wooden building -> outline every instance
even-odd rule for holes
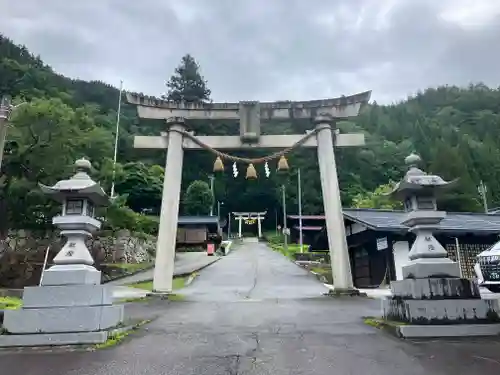
[[[402,266],[409,261],[408,254],[414,239],[414,235],[408,232],[408,228],[401,224],[407,212],[398,211],[371,209],[343,209],[344,221],[354,283],[356,287],[376,287],[402,278]],[[460,263],[463,277],[470,278],[474,276],[473,266],[479,253],[498,241],[500,233],[500,214],[460,213],[448,213],[446,218],[441,222],[435,236],[446,249],[450,258]],[[325,217],[321,215],[302,215],[304,243],[312,245],[312,251],[328,251],[328,240],[325,225]],[[288,225],[291,230],[291,238],[292,242],[298,242],[298,215],[288,215]],[[459,260],[457,256],[457,244],[458,248]]]
[[[377,287],[392,280],[402,280],[402,266],[409,261],[408,254],[414,239],[414,235],[408,232],[407,227],[401,224],[407,212],[398,211],[367,209],[344,209],[344,217],[346,228],[346,233],[354,282],[357,287]],[[435,233],[436,239],[445,247],[451,259],[459,262],[464,277],[471,279],[474,275],[473,266],[479,253],[498,241],[500,230],[500,215],[469,213],[448,213],[446,218],[439,224],[439,228]]]
[[[325,243],[323,238],[322,231],[325,225],[325,215],[302,215],[302,225],[303,241],[304,247],[310,246],[311,251],[321,251],[328,250],[327,242]],[[299,243],[300,241],[299,221],[300,215],[287,215],[287,226],[290,230],[290,241],[294,243]]]
[[[177,237],[176,246],[180,247],[193,246],[204,246],[209,243],[221,244],[222,238],[222,234],[218,218],[217,216],[180,216],[178,219]]]

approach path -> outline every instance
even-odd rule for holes
[[[329,374],[348,375],[352,374],[389,375],[453,375],[472,374],[491,375],[500,373],[500,347],[499,342],[476,340],[417,343],[395,339],[362,323],[362,316],[380,314],[380,300],[357,298],[335,299],[321,295],[327,289],[312,276],[263,244],[242,244],[227,256],[200,272],[199,278],[182,292],[186,297],[186,301],[166,303],[162,301],[134,304],[127,307],[128,314],[134,316],[157,314],[159,317],[131,339],[114,348],[92,352],[15,354],[0,354],[0,362],[10,375],[210,375],[324,375]]]

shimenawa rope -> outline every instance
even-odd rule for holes
[[[258,158],[247,158],[235,156],[225,153],[219,151],[211,147],[200,140],[195,136],[187,131],[176,129],[170,129],[170,131],[175,131],[190,139],[195,143],[204,149],[209,151],[213,153],[223,159],[229,160],[235,162],[241,162],[249,164],[257,164],[271,161],[285,155],[304,144],[307,140],[316,134],[319,129],[315,129],[305,135],[298,141],[291,146],[282,150],[266,156]]]

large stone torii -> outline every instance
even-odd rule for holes
[[[361,107],[369,101],[371,91],[349,96],[323,100],[293,102],[289,101],[261,103],[257,102],[193,104],[167,102],[156,98],[137,94],[127,93],[127,101],[137,107],[139,117],[147,119],[160,119],[166,121],[166,132],[158,136],[135,136],[133,147],[143,149],[167,149],[166,161],[153,284],[153,291],[161,293],[170,293],[172,289],[176,238],[183,162],[183,150],[194,150],[203,148],[194,139],[194,133],[186,133],[187,127],[201,121],[235,121],[240,123],[240,136],[197,136],[196,139],[216,150],[260,148],[284,149],[292,146],[305,136],[300,134],[288,135],[260,135],[260,121],[305,121],[315,126],[308,133],[315,132],[300,147],[317,147],[319,167],[334,285],[334,294],[357,294],[353,284],[344,225],[334,150],[334,146],[341,147],[361,146],[365,144],[364,133],[342,134],[335,128],[335,121],[357,116]]]

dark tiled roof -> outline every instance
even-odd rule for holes
[[[322,215],[302,215],[302,219],[305,220],[324,220],[326,216]],[[287,218],[292,219],[299,219],[300,217],[300,215],[287,215]]]
[[[469,213],[448,213],[446,217],[440,224],[439,232],[467,232],[489,234],[500,233],[500,215],[491,214]],[[376,210],[375,209],[343,209],[345,219],[365,225],[373,230],[390,231],[404,231],[408,228],[401,224],[406,214],[404,211]]]
[[[302,230],[305,231],[321,231],[323,228],[323,226],[302,226]],[[293,229],[300,230],[300,226],[296,225],[297,226],[293,226]]]
[[[191,224],[217,224],[218,222],[218,217],[216,216],[179,216],[178,220],[178,224],[184,225]]]

